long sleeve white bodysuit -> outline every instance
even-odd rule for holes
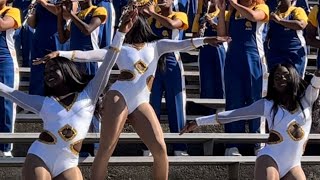
[[[149,103],[150,91],[152,86],[152,82],[156,70],[159,57],[165,53],[177,51],[187,51],[203,45],[204,38],[196,38],[192,40],[194,41],[188,40],[171,40],[165,39],[156,41],[149,43],[145,43],[144,47],[140,49],[135,49],[132,45],[128,44],[124,44],[120,52],[119,58],[116,63],[121,72],[120,76],[125,78],[120,78],[111,86],[110,90],[115,90],[121,93],[125,100],[128,110],[129,114],[133,112],[137,107],[143,103]],[[108,49],[101,49],[97,50],[88,51],[84,52],[80,51],[75,51],[74,60],[78,62],[101,61],[106,55]],[[60,55],[67,58],[71,58],[71,52],[60,51]]]
[[[264,116],[267,120],[270,132],[267,144],[262,150],[260,150],[257,157],[264,155],[270,156],[277,164],[281,178],[287,174],[289,170],[296,166],[301,166],[301,160],[308,138],[310,131],[312,120],[312,107],[314,102],[317,98],[320,90],[311,85],[309,85],[306,90],[305,94],[301,101],[302,108],[297,111],[292,113],[280,106],[278,106],[278,110],[273,119],[273,112],[272,108],[275,102],[266,99],[262,99],[249,106],[239,109],[222,112],[217,115],[204,116],[196,119],[198,125],[207,125],[219,123],[223,124],[241,120],[252,119]],[[314,77],[313,82],[320,83],[320,77]]]
[[[111,70],[114,65],[119,53],[115,51],[110,50],[105,57],[96,75],[88,84],[83,91],[78,93],[75,97],[74,102],[69,107],[71,108],[66,108],[52,97],[45,97],[34,95],[30,95],[13,89],[1,83],[0,84],[0,95],[16,103],[21,107],[25,109],[33,112],[39,115],[43,121],[43,128],[48,135],[50,135],[53,140],[52,142],[47,142],[40,140],[36,140],[29,149],[28,154],[33,154],[42,159],[50,171],[52,177],[56,177],[61,173],[66,170],[77,166],[79,157],[78,153],[74,148],[74,146],[81,142],[86,136],[93,116],[93,115],[98,98],[107,84]],[[125,35],[118,32],[115,37],[112,44],[113,47],[120,48],[124,39]],[[68,138],[64,136],[63,131],[67,129],[72,130],[72,136]]]

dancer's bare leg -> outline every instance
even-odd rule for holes
[[[282,178],[280,179],[284,180],[306,180],[306,177],[304,172],[301,167],[302,166],[297,166],[293,168]]]
[[[73,167],[75,168],[71,168],[66,170],[54,178],[53,180],[83,180],[82,174],[79,168],[77,167]]]
[[[142,140],[150,150],[152,154],[154,159],[153,170],[153,179],[160,180],[168,180],[168,162],[166,146],[164,139],[163,133],[158,119],[153,109],[149,103],[143,103],[131,114],[129,115],[129,119],[133,126],[135,130]]]
[[[100,145],[94,160],[92,168],[91,177],[92,180],[100,180],[105,179],[106,174],[109,160],[115,148],[122,130],[127,118],[128,114],[128,110],[124,99],[122,95],[117,91],[107,91],[104,101],[104,106],[102,119],[101,126],[100,141]]]
[[[255,169],[255,179],[258,180],[277,180],[281,179],[279,177],[278,167],[276,163],[270,156],[264,155],[262,156],[261,156],[256,160]]]
[[[25,180],[31,180],[29,179],[36,180],[51,180],[51,175],[49,170],[46,165],[42,160],[42,159],[37,156],[32,154],[28,154],[26,158],[25,162],[23,166],[22,175],[22,179]]]

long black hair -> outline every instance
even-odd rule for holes
[[[56,57],[54,58],[49,61],[54,61],[57,65],[61,71],[64,83],[69,87],[71,92],[81,92],[88,83],[93,77],[86,75],[82,72],[78,70],[77,66],[73,62],[66,58],[62,57]],[[45,82],[45,95],[48,96],[55,96],[56,94],[55,89],[48,86],[47,86]]]
[[[287,68],[289,72],[290,78],[291,79],[288,79],[287,85],[285,93],[289,98],[285,100],[288,101],[289,107],[287,107],[289,111],[291,111],[297,109],[299,105],[302,110],[303,108],[300,100],[304,95],[307,86],[307,82],[303,80],[301,76],[298,73],[295,67],[292,65],[288,63],[280,63],[275,66],[275,67],[271,69],[270,74],[268,81],[268,90],[267,95],[265,98],[274,102],[272,109],[273,114],[272,127],[274,124],[274,120],[275,116],[277,113],[279,105],[283,105],[281,99],[283,98],[281,94],[274,88],[274,83],[275,73],[278,68],[283,67]]]
[[[155,41],[161,39],[155,34],[154,34],[151,28],[148,23],[147,19],[144,15],[140,14],[139,14],[137,19],[130,31],[127,33],[125,38],[124,43],[130,44],[139,43],[146,43]]]
[[[49,61],[54,61],[58,66],[61,71],[63,79],[64,84],[69,87],[71,92],[80,92],[84,90],[84,89],[90,81],[94,76],[90,75],[86,75],[84,72],[80,71],[76,64],[69,60],[69,59],[62,57],[56,57],[52,59]],[[56,96],[56,93],[54,88],[50,88],[45,82],[44,84],[45,96]],[[96,109],[98,109],[97,113],[101,114],[100,110],[102,105],[102,101],[98,101],[96,105]]]

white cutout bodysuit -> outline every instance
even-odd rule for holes
[[[66,170],[77,166],[78,164],[79,156],[73,147],[85,138],[87,134],[93,115],[98,98],[107,84],[112,67],[113,67],[119,53],[115,51],[110,50],[104,59],[96,75],[88,84],[83,91],[78,93],[75,97],[74,103],[72,104],[70,109],[67,109],[52,97],[45,97],[34,95],[29,95],[20,91],[17,91],[1,83],[0,84],[0,95],[18,104],[20,107],[38,114],[43,121],[43,129],[53,138],[53,142],[44,142],[40,140],[36,140],[29,149],[28,154],[33,154],[42,159],[50,171],[52,178],[57,176]],[[112,46],[120,49],[122,44],[125,34],[118,32],[115,37]],[[67,128],[72,129],[73,133],[73,137],[67,138],[60,132]]]
[[[149,84],[150,79],[152,79],[155,73],[157,66],[158,60],[161,55],[165,53],[177,51],[187,51],[203,45],[204,38],[196,38],[192,40],[194,41],[188,40],[171,40],[165,39],[156,41],[149,43],[145,43],[144,47],[139,50],[128,44],[124,44],[120,52],[119,58],[116,63],[121,72],[124,72],[130,75],[131,78],[123,80],[118,80],[111,86],[110,90],[115,90],[121,93],[124,98],[127,105],[129,114],[133,112],[137,107],[143,103],[149,103],[150,91],[148,85],[152,84],[152,82]],[[106,55],[108,49],[101,49],[97,50],[88,51],[84,52],[80,51],[75,51],[74,61],[80,62],[101,61]],[[67,58],[71,57],[71,52],[60,51],[60,56],[63,56]]]
[[[263,116],[267,119],[270,132],[269,133],[269,140],[272,133],[275,141],[268,142],[264,148],[259,151],[257,158],[263,155],[266,155],[272,158],[277,164],[281,178],[285,176],[293,167],[301,166],[301,160],[309,135],[312,122],[312,107],[319,94],[319,89],[315,88],[310,84],[307,88],[304,96],[301,100],[302,110],[300,107],[298,111],[292,113],[279,106],[276,114],[274,118],[272,109],[274,102],[266,99],[261,99],[246,107],[228,111],[222,112],[217,115],[204,116],[196,119],[198,125],[209,125],[221,123],[223,124],[241,120],[253,119]],[[320,84],[320,78],[314,76],[313,80],[317,80]]]

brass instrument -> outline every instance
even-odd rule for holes
[[[281,5],[281,0],[278,0],[277,6],[275,8],[274,12],[270,12],[273,13],[277,13],[278,12]]]
[[[37,0],[32,0],[29,6],[28,12],[27,13],[22,24],[24,26],[26,25],[28,20],[32,15],[35,11],[35,10],[37,3],[38,5]],[[77,2],[84,1],[86,0],[59,0],[54,3],[55,5],[60,4],[66,1]]]
[[[207,29],[206,25],[207,23],[205,19],[205,16],[208,14],[211,4],[210,0],[208,0],[207,9],[206,13],[204,14],[202,18],[199,18],[204,20],[204,22],[202,26],[199,31],[199,36],[202,37],[204,36],[205,32],[206,28]]]
[[[129,1],[127,5],[123,7],[123,9],[121,15],[119,19],[119,22],[118,27],[120,27],[122,23],[122,19],[124,15],[128,13],[130,11],[131,11],[136,8],[137,4],[137,0],[132,0],[130,1]]]
[[[37,3],[37,1],[36,0],[32,0],[29,6],[28,12],[27,13],[25,17],[24,16],[24,20],[22,24],[24,27],[27,23],[28,18],[32,16],[32,15],[35,11],[35,7]]]

